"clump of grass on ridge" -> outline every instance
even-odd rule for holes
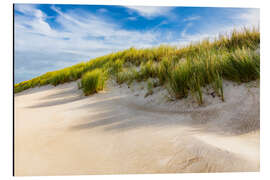
[[[105,86],[105,78],[104,74],[101,69],[95,69],[95,70],[88,72],[83,75],[82,79],[79,84],[79,88],[83,90],[83,91],[86,96],[89,95],[96,93],[99,91],[103,90]]]
[[[224,78],[234,81],[239,82],[247,82],[258,79],[260,76],[260,58],[259,54],[249,49],[243,48],[245,49],[238,49],[231,53],[227,55],[227,59],[223,62],[222,67],[222,71]]]

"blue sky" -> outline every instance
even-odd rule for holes
[[[59,5],[45,4],[41,5],[35,4],[16,4],[14,12],[15,20],[15,42],[14,46],[15,54],[15,83],[27,80],[44,73],[72,65],[82,61],[87,61],[92,58],[132,47],[142,48],[156,46],[162,44],[168,44],[179,46],[195,41],[201,40],[208,37],[212,38],[229,31],[234,28],[240,28],[244,26],[257,26],[259,23],[259,9],[235,8],[166,7],[136,6],[114,6],[92,5]]]

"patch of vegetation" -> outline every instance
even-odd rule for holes
[[[240,82],[247,82],[258,79],[260,76],[260,55],[257,53],[251,50],[246,48],[241,48],[243,49],[237,49],[233,52],[227,55],[226,61],[223,62],[222,67],[222,73],[225,78],[233,81]]]
[[[219,97],[224,100],[222,83],[223,79],[234,81],[239,83],[252,81],[260,78],[260,55],[255,51],[259,48],[260,42],[260,32],[257,28],[249,29],[245,28],[240,31],[233,31],[214,40],[205,40],[178,48],[174,46],[162,45],[158,47],[141,49],[132,48],[103,56],[69,67],[60,70],[47,73],[33,79],[19,83],[14,86],[14,92],[17,93],[30,88],[50,84],[56,86],[63,83],[72,81],[82,79],[80,85],[85,94],[89,95],[103,89],[106,79],[115,79],[118,84],[126,83],[129,84],[135,81],[145,81],[150,78],[154,79],[158,79],[158,83],[155,82],[154,87],[159,86],[165,86],[173,99],[180,99],[186,97],[190,94],[194,96],[199,104],[203,104],[202,88],[209,84]]]
[[[103,90],[105,85],[105,75],[102,71],[101,69],[95,69],[95,70],[88,72],[84,74],[81,80],[78,84],[79,89],[82,89],[85,95],[87,96],[98,92],[99,91]]]

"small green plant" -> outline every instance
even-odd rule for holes
[[[96,93],[99,91],[103,90],[105,85],[105,79],[104,74],[100,69],[96,69],[96,70],[91,71],[84,74],[80,83],[79,84],[79,88],[81,88],[86,96],[89,95]]]

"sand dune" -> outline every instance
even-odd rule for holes
[[[175,102],[166,101],[166,92],[156,87],[154,95],[144,98],[145,90],[139,85],[128,88],[125,84],[121,87],[110,85],[106,91],[87,97],[83,96],[82,92],[77,89],[77,83],[73,82],[57,86],[58,87],[48,86],[30,89],[15,95],[15,176],[40,175],[64,175],[132,173],[171,173],[194,172],[223,172],[246,171],[259,171],[259,89],[256,82],[241,85],[225,82],[224,87],[225,102],[221,102],[219,98],[210,96],[205,91],[204,106],[198,107],[191,97]]]

